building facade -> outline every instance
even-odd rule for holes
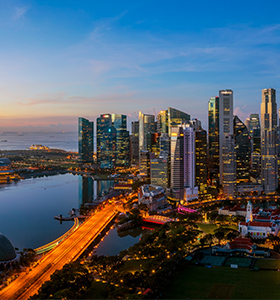
[[[269,194],[274,193],[278,186],[278,180],[277,176],[278,170],[277,162],[276,143],[277,114],[276,93],[275,89],[270,88],[268,89],[263,89],[262,92],[261,115],[261,171],[262,183],[264,187],[264,193]]]
[[[83,164],[88,164],[86,163],[92,164],[93,162],[93,144],[94,132],[93,125],[94,123],[84,118],[79,118],[78,121],[78,143],[80,162]]]
[[[110,114],[105,114],[97,118],[97,161],[101,168],[107,169],[111,169],[115,167],[116,161],[116,130],[112,124],[112,118]]]
[[[152,135],[155,131],[155,120],[154,115],[144,114],[140,112],[139,113],[139,151],[144,150],[151,152],[152,148]]]
[[[131,127],[130,146],[130,162],[132,166],[136,166],[139,165],[139,121],[136,121],[131,123]]]
[[[251,143],[248,130],[244,123],[236,116],[234,116],[234,131],[236,151],[236,182],[239,183],[244,182],[248,182],[249,180],[249,174],[251,162]]]
[[[236,158],[235,149],[233,118],[233,90],[220,90],[219,93],[219,171],[220,175],[219,179],[220,183],[223,187],[223,191],[224,195],[230,197],[234,196],[234,190],[236,174],[235,159]]]
[[[211,97],[208,103],[208,133],[209,155],[209,176],[212,182],[213,183],[217,183],[219,180],[219,158],[220,160],[219,151],[219,97]]]
[[[128,166],[129,164],[130,143],[129,142],[129,131],[127,131],[127,117],[126,115],[116,114],[112,114],[112,125],[116,130],[116,166]]]

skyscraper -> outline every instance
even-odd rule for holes
[[[181,126],[179,127],[171,127],[171,131],[170,154],[170,158],[171,178],[170,185],[176,197],[183,199],[184,195],[184,190],[183,192],[184,186],[184,138],[183,127]]]
[[[236,161],[235,144],[234,135],[228,134],[227,136],[226,134],[223,143],[222,159],[223,165],[222,179],[223,189],[223,193],[225,197],[233,197],[235,192],[236,176]]]
[[[207,193],[207,167],[208,163],[207,158],[207,132],[202,129],[198,129],[200,130],[195,130],[195,178],[196,176],[195,184],[199,189],[199,194],[202,195]]]
[[[263,89],[262,92],[261,115],[261,171],[262,183],[264,187],[264,192],[267,194],[274,193],[278,186],[278,180],[277,175],[278,171],[277,167],[276,146],[276,137],[277,115],[276,91],[272,88],[268,89]]]
[[[164,133],[168,133],[168,110],[161,110],[157,116],[157,132]]]
[[[236,171],[235,166],[235,161],[231,161],[235,159],[234,148],[235,150],[234,141],[233,118],[233,90],[220,90],[219,93],[219,162],[220,184],[223,185],[224,194],[228,196],[234,196],[234,193],[230,194],[228,193],[235,190],[227,187],[229,182],[226,175],[224,177],[224,171],[227,174],[232,174]],[[234,153],[230,153],[231,150]],[[231,158],[227,158],[228,155]],[[233,170],[229,170],[230,167]]]
[[[131,133],[132,131],[130,138],[130,161],[132,166],[135,166],[139,164],[139,121],[136,121],[131,123]]]
[[[255,173],[257,177],[260,172],[261,168],[261,139],[260,134],[261,134],[260,130],[260,126],[259,115],[257,114],[251,114],[249,120],[248,125],[249,133],[251,144],[251,171]]]
[[[171,127],[173,127],[178,126],[182,124],[186,124],[190,119],[190,115],[179,110],[169,107],[168,108],[167,112],[168,114],[168,130],[169,136],[171,133]]]
[[[139,151],[144,150],[146,150],[150,152],[152,148],[152,133],[156,132],[155,131],[155,120],[154,115],[142,114],[144,113],[139,112]]]
[[[110,169],[115,167],[116,157],[116,130],[112,125],[112,118],[110,114],[105,114],[97,118],[97,161],[100,166],[100,168]]]
[[[175,197],[180,199],[191,200],[198,197],[198,189],[195,185],[195,136],[193,128],[188,125],[181,125],[179,126],[171,127],[171,187],[174,193]]]
[[[219,157],[220,159],[219,152],[219,97],[211,97],[208,103],[208,128],[209,150],[209,169],[210,179],[217,182],[219,178]]]
[[[153,185],[160,186],[164,188],[167,188],[169,185],[169,178],[168,157],[157,157],[159,158],[154,158],[150,160],[150,174],[151,184]]]
[[[112,114],[112,125],[116,130],[116,162],[115,162],[117,166],[128,166],[129,164],[129,146],[130,148],[129,141],[129,133],[127,130],[127,117],[126,115],[116,114]]]
[[[249,180],[250,163],[251,157],[251,143],[248,130],[244,123],[236,116],[234,116],[234,131],[236,150],[236,177],[237,183],[244,182],[248,182]]]
[[[79,154],[81,163],[93,163],[93,133],[94,135],[93,128],[93,123],[88,120],[84,118],[79,118],[78,121],[78,129],[79,133],[78,138]]]

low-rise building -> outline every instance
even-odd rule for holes
[[[280,209],[275,207],[266,209],[257,208],[253,209],[250,200],[247,205],[247,209],[245,222],[239,222],[239,229],[240,233],[244,236],[249,235],[253,238],[261,238],[265,239],[270,234],[277,235],[280,229]]]
[[[148,207],[149,211],[156,211],[156,210],[164,208],[167,204],[167,197],[165,193],[165,191],[163,187],[152,185],[144,185],[139,188],[138,197],[138,204],[146,204]]]
[[[222,246],[213,246],[211,250],[213,255],[236,256],[234,255],[241,256],[258,256],[269,257],[270,255],[270,250],[265,248],[261,248],[256,245],[256,244],[252,243],[250,239],[248,238],[242,238],[236,237],[232,242],[228,242],[226,245]]]

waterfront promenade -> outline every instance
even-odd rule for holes
[[[40,287],[45,281],[49,280],[51,275],[57,270],[62,268],[65,264],[77,259],[106,226],[107,226],[117,213],[116,209],[117,209],[116,205],[112,204],[107,206],[87,219],[82,225],[56,247],[39,260],[35,266],[25,273],[21,273],[19,277],[1,291],[0,292],[0,299],[27,299],[36,293]]]

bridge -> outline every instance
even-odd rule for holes
[[[61,236],[55,240],[47,244],[33,250],[37,253],[35,254],[41,254],[45,252],[47,252],[51,250],[56,246],[62,241],[75,231],[79,226],[79,220],[80,219],[76,218],[74,220],[74,225],[65,233]]]
[[[174,219],[163,216],[157,215],[150,215],[145,217],[144,217],[141,219],[145,222],[154,223],[154,224],[158,224],[162,225],[168,222],[177,221],[175,220]]]
[[[92,242],[112,220],[117,214],[116,205],[112,204],[106,206],[100,211],[91,216],[70,235],[44,256],[27,272],[23,272],[12,282],[0,292],[0,299],[27,299],[36,293],[44,282],[50,279],[50,276],[57,270],[61,269],[66,264],[77,259]]]

